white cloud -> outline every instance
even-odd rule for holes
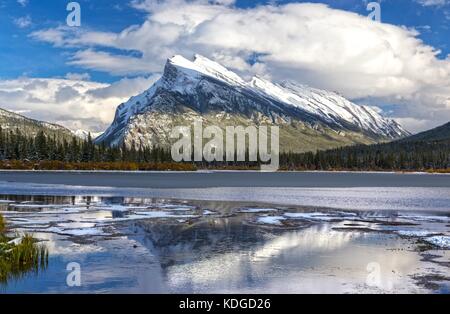
[[[31,35],[31,37],[37,40],[51,43],[56,46],[61,46],[65,43],[65,39],[64,36],[67,31],[68,33],[68,29],[63,27],[58,27],[58,28],[42,30],[33,32]]]
[[[28,0],[17,0],[17,3],[21,5],[23,7],[27,6],[28,2]]]
[[[147,65],[138,58],[120,55],[113,55],[109,53],[88,49],[86,50],[78,51],[68,63],[72,65],[76,65],[88,69],[103,71],[116,75],[126,75],[147,74],[152,72]]]
[[[14,19],[14,24],[20,28],[26,28],[32,25],[32,21],[30,16],[28,14],[27,16],[21,17]]]
[[[124,78],[116,82],[104,87],[102,87],[88,91],[88,94],[100,99],[107,98],[120,98],[127,99],[138,94],[143,91],[149,88],[160,76],[158,75],[154,75],[149,77],[139,77],[131,79],[127,78]]]
[[[70,80],[74,80],[89,81],[90,79],[91,78],[89,73],[68,73],[65,75],[65,79]]]
[[[67,46],[80,49],[71,57],[70,64],[87,69],[103,71],[118,75],[155,73],[162,70],[166,58],[177,53],[190,57],[194,53],[203,54],[248,75],[256,73],[278,80],[291,79],[318,87],[336,91],[351,99],[376,100],[382,104],[391,103],[399,105],[397,111],[401,118],[410,118],[422,120],[424,127],[431,127],[450,119],[450,58],[438,59],[439,51],[421,41],[416,30],[375,22],[354,13],[330,8],[322,4],[301,3],[281,5],[268,5],[245,9],[236,8],[231,1],[218,1],[214,4],[205,0],[194,1],[172,0],[162,2],[150,0],[134,0],[132,6],[148,13],[147,19],[140,25],[133,25],[118,33],[73,29],[62,27],[35,32],[31,36],[35,39],[51,43],[56,46]],[[116,54],[102,51],[104,47],[114,48],[125,51],[138,51],[138,54]],[[255,62],[249,63],[251,57]]]
[[[117,106],[121,103],[128,100],[131,96],[140,93],[146,89],[156,80],[158,76],[152,76],[147,78],[139,77],[132,79],[124,79],[112,84],[105,84],[85,80],[86,76],[75,79],[20,78],[13,80],[0,80],[0,101],[2,108],[24,114],[30,118],[58,123],[74,130],[83,129],[95,132],[103,131],[111,123]]]
[[[447,4],[450,2],[447,0],[417,0],[415,1],[424,6],[442,6]]]

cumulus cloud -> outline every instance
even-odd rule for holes
[[[88,49],[86,50],[76,52],[69,64],[84,67],[82,68],[107,72],[116,75],[129,75],[146,74],[151,73],[146,65],[138,58],[120,55],[114,55],[110,53]]]
[[[74,130],[81,129],[97,132],[104,131],[113,119],[116,107],[121,103],[127,100],[132,95],[138,94],[146,89],[156,80],[158,76],[144,77],[139,77],[131,79],[124,79],[112,84],[99,83],[85,80],[86,76],[77,78],[71,73],[67,75],[70,79],[21,78],[13,80],[0,80],[0,101],[2,108],[16,112],[23,113],[27,116],[36,119],[58,123]]]
[[[366,17],[350,12],[334,9],[322,4],[300,3],[280,5],[267,5],[244,9],[233,6],[234,1],[214,1],[200,0],[194,1],[172,0],[167,1],[133,0],[132,6],[147,13],[147,19],[140,25],[133,25],[117,33],[59,27],[36,32],[31,35],[34,39],[60,46],[75,47],[79,50],[71,56],[70,64],[92,70],[103,71],[118,75],[147,74],[161,70],[166,58],[178,53],[188,57],[195,53],[204,54],[246,75],[258,74],[277,80],[288,79],[339,92],[348,98],[370,103],[377,101],[382,104],[398,105],[394,112],[413,131],[417,131],[418,123],[408,123],[411,119],[420,120],[424,129],[450,120],[450,57],[438,58],[441,52],[419,40],[417,30],[371,21]],[[439,0],[419,0],[425,5],[438,4]],[[114,48],[124,54],[105,52],[103,48]]]
[[[30,16],[28,14],[27,16],[21,17],[14,19],[14,24],[20,28],[26,28],[32,25],[32,21]]]
[[[70,72],[66,74],[65,77],[68,80],[74,80],[89,81],[90,79],[91,78],[89,73],[72,73]]]
[[[159,77],[159,75],[153,75],[149,77],[139,77],[131,79],[129,78],[124,78],[116,82],[105,87],[90,90],[87,93],[97,98],[111,98],[115,97],[122,98],[128,98],[134,96],[143,91],[149,88]]]
[[[81,95],[78,91],[78,90],[70,86],[63,86],[58,89],[55,94],[55,101],[59,104],[63,105],[65,103],[77,98]]]

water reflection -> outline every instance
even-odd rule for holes
[[[152,244],[148,248],[159,260],[170,291],[177,292],[231,293],[237,291],[253,293],[258,292],[286,293],[299,292],[343,293],[360,291],[375,292],[379,290],[401,292],[417,292],[421,289],[415,286],[408,274],[414,272],[420,263],[420,257],[413,252],[399,251],[405,243],[393,237],[378,235],[366,235],[351,232],[345,233],[332,231],[328,225],[314,226],[303,230],[283,232],[264,231],[254,226],[243,226],[234,219],[228,219],[224,222],[211,221],[186,228],[169,228],[145,225],[144,229],[148,235],[142,240],[143,245]],[[384,266],[381,270],[381,281],[377,287],[366,286],[367,265],[374,261]]]
[[[371,212],[314,211],[292,207],[269,207],[265,205],[243,202],[190,201],[155,198],[91,197],[4,196],[0,206],[17,230],[32,231],[45,243],[50,253],[49,267],[46,272],[25,278],[7,287],[6,292],[115,292],[250,293],[284,293],[410,292],[429,292],[412,278],[418,274],[423,276],[439,273],[449,276],[449,266],[424,260],[417,250],[417,238],[399,237],[398,230],[413,232],[427,230],[432,234],[446,234],[449,217],[441,213]],[[82,286],[77,288],[66,287],[66,264],[77,261],[82,267]],[[377,285],[368,284],[368,264],[380,265]],[[284,218],[283,225],[257,224],[258,217],[271,217],[273,214]],[[432,251],[443,259],[448,258],[447,250]],[[440,282],[438,286],[443,291],[448,288],[448,282]],[[391,222],[385,226],[379,222]]]

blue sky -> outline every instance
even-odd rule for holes
[[[44,77],[64,76],[68,72],[88,72],[95,81],[110,82],[117,80],[117,75],[111,75],[107,73],[83,69],[67,64],[67,49],[56,48],[49,44],[38,42],[28,37],[32,31],[64,24],[67,16],[66,5],[71,1],[55,0],[27,0],[23,6],[16,0],[0,0],[0,78],[14,78],[19,76]],[[444,59],[450,52],[450,6],[425,6],[411,0],[386,0],[381,2],[382,8],[382,22],[416,28],[422,33],[418,36],[425,42],[442,51],[439,57]],[[82,27],[97,30],[119,32],[128,26],[145,22],[146,13],[132,8],[124,0],[79,0],[82,10]],[[366,7],[367,1],[360,0],[298,1],[282,1],[275,2],[281,4],[292,2],[306,2],[325,3],[334,8],[355,12],[364,15],[368,13]],[[237,0],[236,6],[242,8],[254,7],[261,4],[274,3],[270,1]],[[28,17],[32,20],[30,25],[22,28],[17,25],[17,19]]]
[[[51,45],[39,42],[30,38],[29,35],[32,31],[50,27],[55,27],[65,23],[68,12],[65,8],[70,1],[56,0],[28,0],[25,7],[15,0],[0,1],[0,78],[13,78],[23,75],[35,77],[46,77],[63,76],[68,72],[76,72],[81,70],[76,67],[67,65],[67,50],[55,48]],[[145,14],[132,8],[122,1],[98,0],[79,0],[82,10],[82,27],[106,31],[119,31],[130,25],[141,22],[145,19]],[[96,73],[92,71],[86,71],[91,73],[94,79],[102,81],[115,81],[106,73]],[[17,26],[17,20],[24,17],[30,17],[31,25],[22,28]]]
[[[384,0],[380,2],[383,27],[365,23],[367,0],[283,1],[218,0],[214,1],[200,0],[177,0],[161,1],[139,0],[80,0],[82,25],[78,28],[68,28],[65,24],[67,15],[66,6],[69,1],[59,0],[0,0],[0,106],[72,127],[101,131],[111,118],[118,103],[141,91],[159,75],[166,58],[175,53],[191,56],[195,52],[201,53],[241,73],[264,75],[274,80],[291,79],[321,88],[332,89],[357,102],[378,106],[415,132],[450,120],[450,86],[445,82],[450,76],[450,0]],[[256,41],[254,52],[252,46],[240,48],[230,37],[239,42],[241,36],[238,23],[245,24],[247,19],[262,17],[274,25],[273,46],[263,45],[265,34],[256,34],[245,41]],[[281,16],[310,18],[301,13],[307,6],[289,7],[289,3],[312,3],[328,5],[315,7],[314,12],[324,24],[291,20],[291,29],[286,29],[276,21]],[[44,79],[49,92],[54,93],[52,109],[42,108],[42,104],[51,101],[36,94],[17,95],[24,85]],[[334,63],[332,54],[316,55],[311,47],[317,44],[321,50],[330,49],[337,57]],[[374,46],[368,49],[372,39],[360,44],[358,37],[365,32],[373,39]],[[83,102],[78,111],[79,119],[66,118],[79,102]],[[299,56],[280,53],[277,47],[285,45],[288,51],[297,51]],[[80,84],[64,83],[53,81],[62,78],[84,81]],[[225,14],[237,19],[237,24],[231,24],[219,18]],[[276,32],[280,33],[280,38],[294,38],[299,44],[277,40]],[[99,110],[107,112],[99,121],[95,114]],[[100,94],[109,96],[108,101],[92,97]],[[217,38],[206,34],[206,30],[218,32]],[[174,26],[171,17],[183,20]],[[356,55],[349,51],[354,46],[360,53]],[[208,23],[211,17],[219,17],[216,22]],[[321,14],[330,15],[330,22],[323,18]],[[88,108],[100,102],[103,107]],[[181,10],[185,13],[185,19],[179,16]],[[342,14],[352,12],[361,16]],[[353,29],[346,28],[348,20]]]

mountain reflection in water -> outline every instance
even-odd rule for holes
[[[28,276],[6,287],[6,292],[72,292],[219,293],[286,293],[417,292],[430,292],[429,287],[417,284],[416,276],[448,276],[449,250],[429,250],[445,263],[426,261],[417,248],[417,238],[400,237],[398,231],[422,234],[426,231],[447,236],[449,217],[439,212],[413,212],[379,211],[355,212],[238,202],[173,200],[160,198],[14,196],[4,196],[0,204],[1,210],[17,231],[34,233],[37,238],[43,240],[50,253],[48,270],[35,276]],[[79,262],[82,272],[82,287],[67,287],[65,280],[67,275],[66,267],[69,262]],[[448,292],[448,281],[437,282],[432,291],[440,293]],[[368,281],[373,265],[378,265],[378,280],[375,285]],[[260,217],[270,218],[260,223]]]

